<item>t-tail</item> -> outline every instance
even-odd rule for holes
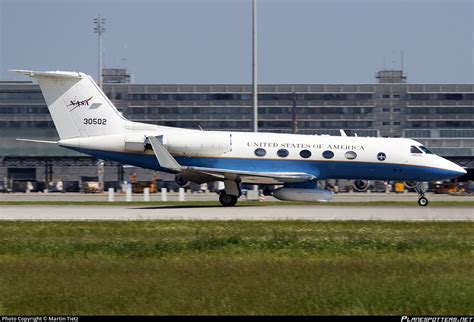
[[[130,124],[142,124],[133,122],[127,121],[89,75],[78,72],[43,72],[20,70],[11,70],[31,77],[36,78],[38,82],[61,140],[83,137],[89,137],[116,134],[122,133],[130,128]]]

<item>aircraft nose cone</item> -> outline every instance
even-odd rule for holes
[[[467,173],[467,171],[465,169],[458,165],[452,162],[449,163],[451,163],[447,170],[451,171],[458,176],[461,176]]]
[[[467,171],[463,168],[460,167],[460,171],[461,175],[463,175],[467,173]]]
[[[448,179],[453,179],[461,176],[467,173],[465,169],[451,161],[441,157],[438,157],[438,165],[440,178],[443,177],[443,180]]]

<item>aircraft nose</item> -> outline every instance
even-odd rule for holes
[[[467,172],[465,169],[458,165],[452,162],[448,161],[449,162],[449,166],[445,169],[452,172],[457,176],[461,176],[467,173]]]

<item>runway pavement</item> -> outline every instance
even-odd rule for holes
[[[38,193],[18,193],[0,194],[0,201],[93,201],[98,202],[103,201],[107,201],[108,197],[107,193],[92,193],[88,194],[80,193]],[[418,198],[416,193],[411,192],[409,193],[366,193],[342,193],[334,194],[332,201],[337,202],[360,202],[383,201],[410,201],[416,203]],[[474,194],[468,195],[455,195],[427,193],[427,196],[430,201],[474,201]],[[208,201],[210,200],[217,201],[218,197],[216,193],[186,193],[184,198],[188,201]],[[178,192],[168,192],[168,201],[178,201]],[[161,193],[154,193],[150,195],[150,201],[161,201]],[[125,201],[125,193],[115,193],[115,201]],[[132,201],[143,201],[143,194],[133,194]],[[263,196],[263,201],[278,201],[271,196]],[[240,199],[245,200],[245,196]]]
[[[247,206],[227,208],[219,206],[212,207],[188,206],[54,206],[0,206],[0,220],[59,220],[63,221],[106,220],[235,220],[263,221],[282,220],[304,220],[311,221],[334,220],[378,220],[401,221],[424,221],[428,220],[447,221],[474,221],[474,208],[458,206],[451,207],[387,206],[332,206],[328,205],[316,206]]]

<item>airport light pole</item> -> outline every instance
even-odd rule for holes
[[[101,90],[102,88],[102,72],[103,66],[102,68],[103,63],[102,48],[102,35],[105,31],[105,18],[102,18],[99,14],[99,16],[93,19],[94,23],[94,33],[98,33],[98,85]],[[103,160],[98,159],[98,169],[99,187],[100,191],[104,191],[104,164]]]
[[[99,14],[99,16],[93,19],[94,23],[94,33],[98,33],[98,84],[101,89],[102,87],[102,71],[103,67],[102,66],[103,62],[102,51],[102,35],[105,31],[105,18],[102,18]]]
[[[256,33],[257,29],[256,18],[257,13],[256,10],[256,0],[252,0],[252,74],[253,96],[253,131],[258,133],[258,95],[257,72],[257,40]],[[253,189],[254,191],[258,191],[259,186],[254,184]]]
[[[258,95],[257,72],[257,38],[256,34],[257,30],[256,18],[257,14],[256,9],[256,0],[252,0],[252,73],[253,95],[253,131],[258,133]]]

